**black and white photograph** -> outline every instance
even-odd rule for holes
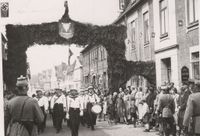
[[[200,136],[200,31],[199,27],[200,11],[200,0],[0,0],[0,91],[0,136],[7,136]]]

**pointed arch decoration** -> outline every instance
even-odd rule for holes
[[[107,56],[108,68],[107,72],[108,74],[108,80],[109,90],[113,92],[118,90],[119,86],[123,85],[134,75],[139,75],[143,76],[153,85],[155,85],[155,63],[151,61],[152,62],[147,62],[137,61],[135,62],[131,61],[127,61],[125,57],[125,40],[127,36],[126,33],[126,27],[122,25],[115,25],[113,24],[105,26],[100,26],[89,24],[81,23],[73,20],[69,17],[68,12],[68,7],[66,6],[65,12],[61,19],[57,22],[45,23],[40,24],[22,25],[16,25],[8,24],[6,27],[6,34],[8,41],[8,60],[4,64],[4,80],[8,87],[8,88],[12,89],[15,87],[16,79],[19,75],[26,75],[27,70],[27,66],[26,64],[27,60],[26,51],[29,47],[35,44],[44,45],[60,44],[63,45],[76,44],[83,47],[86,45],[96,46],[100,44],[104,46],[107,51],[108,57]],[[68,22],[72,23],[73,29],[73,35],[68,39],[64,38],[59,35],[59,31],[60,23],[68,23]]]

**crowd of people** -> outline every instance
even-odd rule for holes
[[[182,85],[180,89],[178,90],[174,87],[174,83],[167,83],[161,86],[156,89],[152,87],[148,87],[144,89],[140,88],[131,87],[127,87],[126,89],[119,88],[119,91],[113,92],[115,93],[110,94],[103,99],[104,101],[102,105],[103,110],[105,106],[107,111],[102,114],[108,114],[108,123],[123,123],[128,125],[133,123],[134,127],[140,126],[144,127],[144,132],[149,132],[153,129],[157,131],[159,135],[164,136],[174,135],[172,136],[189,135],[191,136],[195,135],[199,135],[200,125],[199,127],[200,119],[200,101],[199,103],[200,95],[200,84],[191,80],[186,83]]]
[[[166,83],[165,85],[155,88],[150,86],[145,88],[139,87],[134,87],[120,88],[114,92],[108,91],[100,91],[90,86],[86,89],[77,90],[72,88],[69,92],[64,91],[61,89],[55,89],[54,92],[44,92],[41,90],[37,90],[35,95],[34,93],[31,98],[27,96],[28,84],[24,77],[20,77],[17,81],[17,92],[15,96],[5,97],[5,131],[12,136],[12,133],[23,132],[24,136],[28,133],[32,136],[37,136],[39,134],[44,132],[46,125],[46,120],[48,115],[52,120],[56,133],[59,133],[62,128],[63,122],[66,122],[71,131],[72,136],[78,136],[79,125],[81,125],[90,128],[91,130],[95,130],[96,121],[107,121],[111,126],[119,123],[128,125],[132,125],[135,127],[144,127],[144,132],[149,132],[153,129],[158,131],[158,134],[162,136],[177,135],[179,136],[184,134],[189,135],[199,135],[200,111],[200,104],[199,100],[200,96],[200,84],[195,84],[193,81],[183,84],[181,88],[177,90],[174,85],[174,83]],[[98,114],[93,111],[93,106],[97,104],[103,109]],[[26,129],[19,129],[21,124]]]

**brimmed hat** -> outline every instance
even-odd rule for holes
[[[90,89],[94,89],[92,85],[91,84],[88,88],[88,91]]]
[[[56,93],[57,91],[61,91],[62,93],[62,89],[58,88],[55,88]]]
[[[190,84],[194,84],[195,82],[195,80],[193,79],[189,79],[188,82]]]
[[[18,87],[22,86],[20,87],[28,86],[28,82],[26,77],[22,77],[24,76],[22,74],[21,76],[17,78],[16,86]]]
[[[42,92],[42,90],[38,90],[40,89],[36,90],[36,93]]]
[[[163,85],[159,88],[162,90],[167,90],[169,88],[165,85]]]
[[[70,93],[70,96],[77,96],[79,94],[77,90],[75,89],[71,89],[69,93]]]

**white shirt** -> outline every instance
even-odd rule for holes
[[[72,98],[68,96],[67,99],[67,107],[68,109],[67,110],[69,111],[69,108],[80,108],[80,110],[83,110],[83,102],[80,96],[76,97],[77,98]]]
[[[45,110],[48,110],[48,98],[44,96],[40,97],[42,98],[36,98],[37,102],[38,100],[38,104],[40,107],[44,106]]]
[[[51,100],[51,109],[53,109],[55,103],[62,104],[63,104],[63,107],[66,108],[66,99],[64,95],[62,95],[59,97],[55,95],[54,95]]]
[[[100,98],[95,94],[91,95],[87,95],[86,100],[88,104],[88,102],[93,103],[94,103],[98,102],[96,103],[100,102]]]

